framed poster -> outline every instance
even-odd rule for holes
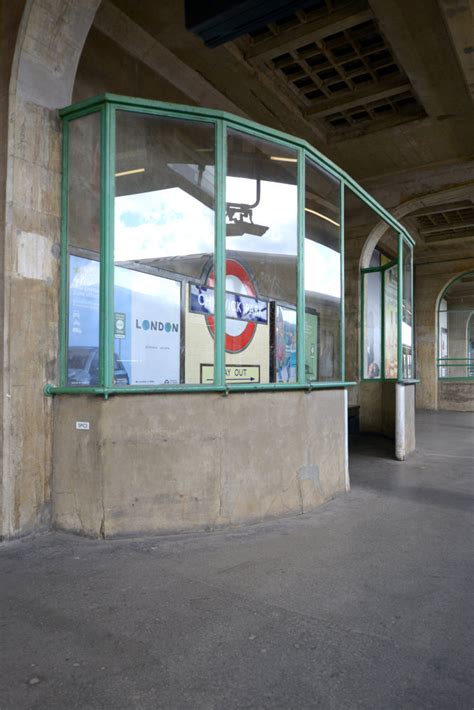
[[[318,381],[319,371],[319,315],[316,310],[307,308],[305,312],[305,381]]]
[[[385,333],[385,378],[392,379],[397,377],[398,334],[398,323],[397,319],[398,307],[398,266],[393,266],[385,271],[384,278],[384,311]]]
[[[276,302],[270,302],[270,331],[271,335],[270,346],[270,377],[272,382],[296,382],[297,368],[297,344],[296,321],[296,308]],[[305,312],[305,381],[317,381],[319,373],[319,315],[316,310],[308,308]]]
[[[271,332],[270,349],[270,381],[283,383],[296,382],[296,374],[297,362],[296,353],[297,349],[296,342],[296,309],[281,304],[273,301],[271,302],[270,319]]]

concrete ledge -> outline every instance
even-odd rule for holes
[[[91,536],[107,536],[194,530],[236,525],[312,510],[335,494],[346,490],[346,411],[344,390],[242,393],[226,396],[215,394],[136,396],[132,398],[113,398],[107,401],[91,396],[62,396],[54,401],[54,433],[53,520],[55,527]],[[89,430],[76,430],[76,421],[89,422]]]

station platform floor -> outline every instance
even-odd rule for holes
[[[350,462],[352,491],[330,501],[313,513],[231,531],[123,540],[97,541],[56,533],[47,533],[0,545],[0,709],[7,710],[70,708],[162,708],[205,709],[262,708],[473,709],[473,600],[474,414],[419,412],[417,416],[417,451],[404,463],[393,459],[393,443],[377,437],[359,437],[351,442]]]

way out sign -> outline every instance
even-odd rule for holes
[[[226,365],[225,368],[226,383],[232,384],[247,383],[260,383],[260,365]],[[210,364],[201,364],[201,384],[212,384],[214,381],[214,366]]]

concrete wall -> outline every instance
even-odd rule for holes
[[[335,494],[346,490],[347,473],[345,393],[342,389],[310,392],[266,392],[230,394],[136,395],[113,397],[107,401],[93,396],[60,396],[54,402],[54,441],[53,507],[54,525],[59,528],[92,536],[102,536],[202,529],[233,525],[311,510]],[[75,430],[76,420],[91,422],[89,431]]]
[[[395,396],[395,382],[365,381],[361,381],[359,386],[360,408],[359,414],[360,420],[360,431],[366,433],[380,433],[390,438],[395,438],[395,409],[396,405]]]

